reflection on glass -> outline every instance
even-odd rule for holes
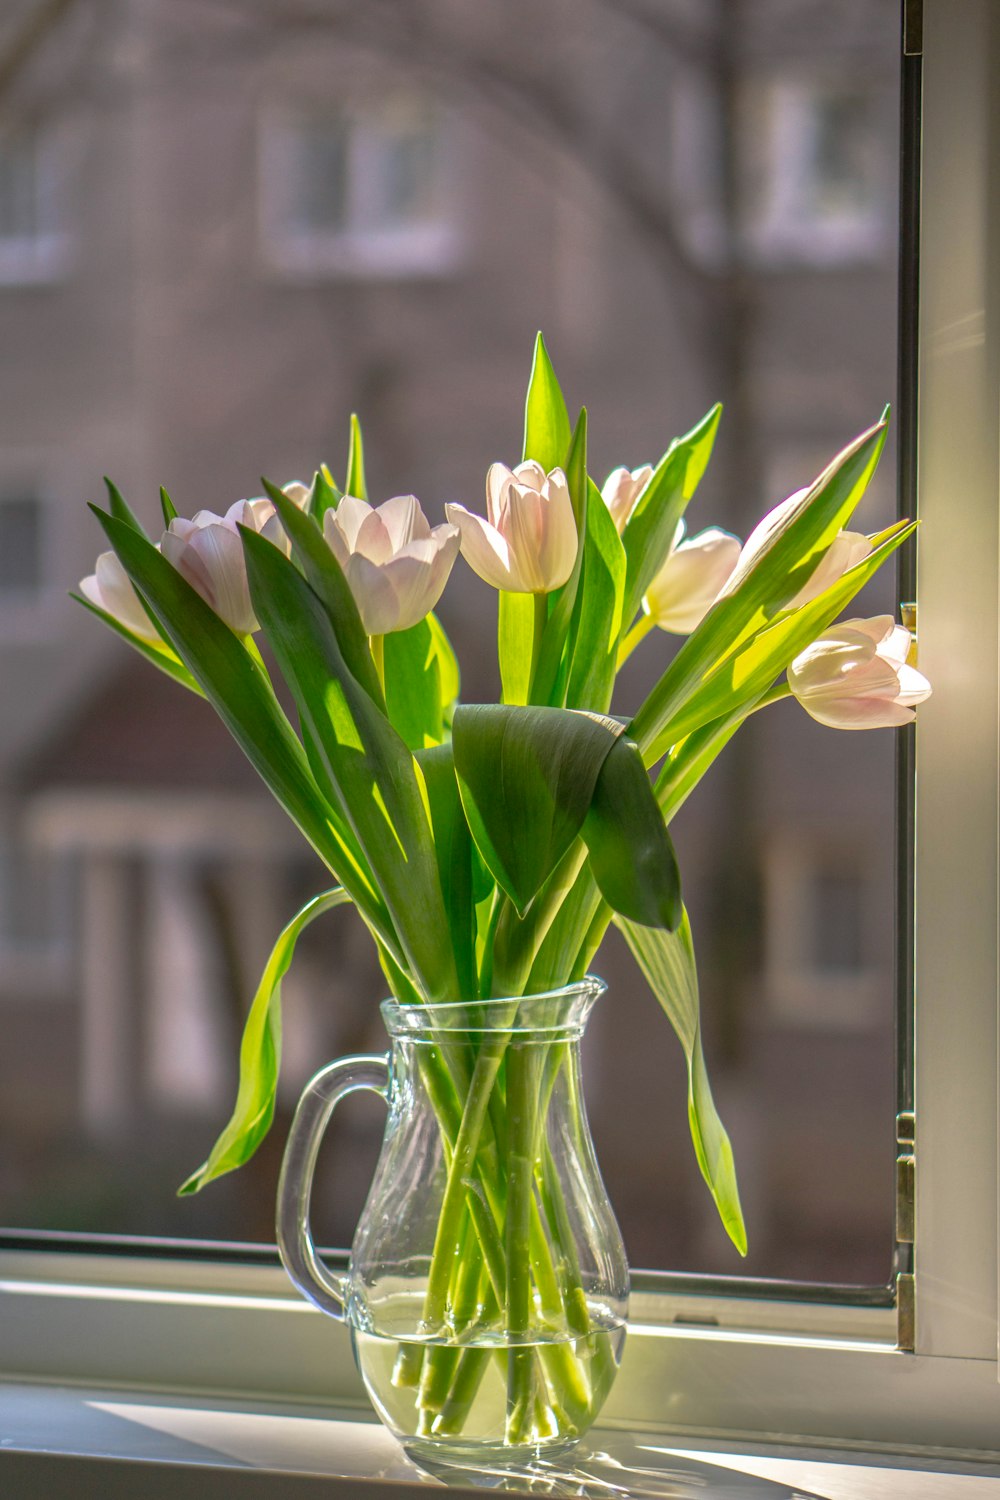
[[[285,1087],[274,1132],[254,1164],[191,1201],[173,1191],[202,1158],[231,1106],[240,1025],[271,938],[319,882],[319,872],[205,708],[152,672],[62,597],[92,566],[101,543],[84,507],[108,471],[152,528],[163,483],[184,515],[260,493],[259,475],[302,480],[324,459],[341,474],[350,411],[364,419],[372,499],[414,491],[438,521],[448,500],[480,509],[487,463],[520,457],[516,413],[535,329],[543,327],[568,394],[592,393],[591,465],[595,477],[653,460],[719,397],[727,411],[695,521],[746,535],[763,510],[809,480],[894,394],[896,6],[807,3],[790,31],[780,5],[616,11],[594,0],[535,6],[515,53],[500,0],[478,6],[475,26],[450,0],[408,0],[412,27],[381,30],[362,6],[305,32],[252,4],[229,6],[224,31],[199,7],[156,2],[78,17],[41,35],[0,104],[4,141],[40,131],[60,148],[0,172],[0,749],[0,1222],[13,1226],[268,1240],[287,1109],[305,1077],[334,1055],[380,1048],[381,979],[348,913],[332,913],[307,934],[285,986]],[[595,1024],[587,1070],[599,1157],[634,1265],[865,1282],[888,1277],[892,1219],[892,736],[823,732],[790,703],[735,743],[675,825],[701,964],[707,1045],[720,1108],[735,1140],[752,1246],[742,1264],[715,1221],[686,1137],[685,1079],[673,1037],[612,940],[596,964],[616,997]],[[362,1101],[343,1112],[329,1144],[317,1235],[349,1241],[376,1153],[382,1117]],[[496,693],[480,674],[494,623],[477,580],[458,569],[440,608],[462,655],[467,700]],[[5,236],[20,237],[29,197],[65,254],[41,289],[38,256],[6,260]],[[626,714],[674,644],[655,630],[630,664],[619,709]],[[892,457],[887,455],[859,523],[870,532],[893,518]],[[41,581],[32,610],[7,608],[7,590]],[[888,580],[858,612],[896,608]]]

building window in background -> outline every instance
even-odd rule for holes
[[[892,921],[884,889],[884,866],[862,837],[843,841],[819,834],[811,838],[791,833],[770,840],[764,858],[765,938],[764,969],[768,1011],[773,1020],[801,1026],[848,1030],[869,1028],[878,1024],[881,1004],[890,982],[884,940],[884,926]]]
[[[0,491],[0,533],[3,537],[3,545],[0,549],[0,602],[28,602],[38,598],[45,586],[43,504],[36,495]]]
[[[70,238],[66,223],[62,150],[56,137],[39,129],[26,129],[0,133],[0,285],[30,284],[58,280],[67,273],[70,260]]]
[[[360,111],[267,114],[261,127],[259,198],[262,246],[266,259],[284,272],[321,275],[416,276],[448,273],[456,263],[460,243],[451,209],[452,161],[442,114],[430,104],[409,97],[389,99]]]
[[[763,262],[802,262],[824,265],[871,260],[881,255],[894,232],[892,183],[895,166],[891,137],[882,126],[880,92],[860,84],[785,78],[749,83],[744,94],[744,218],[748,249]]]

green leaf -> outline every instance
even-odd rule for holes
[[[476,924],[474,878],[474,846],[463,809],[454,765],[453,748],[449,742],[418,752],[416,758],[424,777],[443,901],[448,918],[458,980],[458,998],[478,999],[476,953]]]
[[[103,481],[108,492],[110,513],[118,520],[130,526],[142,536],[146,537],[146,532],[116,486],[106,475]]]
[[[781,617],[752,637],[706,679],[668,723],[651,752],[655,757],[702,726],[760,698],[801,651],[815,641],[899,546],[913,534],[918,523],[902,521],[873,538],[873,551],[811,602]]]
[[[70,597],[100,619],[155,666],[178,683],[203,697],[202,689],[171,649],[164,643],[157,645],[133,633],[124,623],[83,596],[71,592]]]
[[[334,482],[328,468],[325,464],[314,475],[309,498],[306,508],[308,513],[321,524],[323,516],[328,509],[336,509],[342,496],[340,491]]]
[[[367,492],[365,476],[362,435],[359,419],[356,414],[352,414],[350,421],[350,435],[347,471],[344,493],[367,502]]]
[[[722,410],[717,403],[691,431],[671,444],[641,494],[622,534],[627,566],[622,623],[629,625],[638,610],[643,595],[668,556],[678,523],[695,491],[710,458]]]
[[[320,794],[301,744],[276,699],[262,664],[150,542],[120,519],[95,511],[125,570],[154,613],[158,625],[265,783],[323,860],[343,884],[363,914],[390,943],[393,938],[391,922],[350,829],[339,823],[339,814]]]
[[[412,756],[396,731],[346,666],[333,626],[321,600],[286,555],[256,532],[242,531],[252,603],[333,793],[344,812],[382,894],[414,978],[428,997],[446,998],[455,994],[455,969],[423,788]]]
[[[600,769],[622,729],[616,722],[598,716],[541,706],[459,705],[453,724],[454,757],[466,818],[482,857],[521,915],[582,829]]]
[[[547,619],[542,633],[529,692],[530,701],[535,704],[561,706],[565,697],[568,664],[566,658],[567,641],[574,612],[583,565],[587,525],[588,497],[587,457],[587,414],[585,408],[580,414],[572,439],[566,466],[567,482],[577,528],[577,555],[569,580],[550,595]]]
[[[675,853],[637,745],[622,734],[602,763],[583,830],[594,878],[605,900],[612,909],[639,924],[676,930],[682,915],[680,876]]]
[[[265,492],[274,504],[283,528],[291,543],[293,553],[311,587],[324,606],[337,637],[339,647],[349,671],[379,707],[384,708],[383,694],[360,615],[348,582],[340,565],[324,538],[317,522],[301,510],[276,486],[262,477]]]
[[[170,524],[176,517],[178,513],[166,489],[161,486],[159,492],[162,512],[165,527],[169,528]]]
[[[536,616],[535,595],[500,591],[498,599],[498,650],[503,702],[510,706],[527,704],[530,686]]]
[[[567,707],[606,711],[610,705],[616,675],[618,646],[623,624],[623,606],[626,571],[625,553],[617,529],[592,479],[588,483],[589,497],[582,584],[578,590],[570,636],[574,648],[566,699]]]
[[[442,743],[449,727],[452,707],[458,694],[458,670],[457,661],[446,634],[434,616],[430,615],[408,630],[393,632],[383,637],[383,662],[386,706],[389,719],[409,748],[416,752]]]
[[[232,1115],[203,1165],[182,1184],[178,1195],[192,1195],[215,1179],[243,1165],[253,1155],[270,1128],[273,1119],[281,1049],[281,983],[291,964],[300,933],[319,915],[351,900],[343,887],[315,896],[282,931],[269,956],[245,1024],[241,1045],[237,1097]]]
[[[571,438],[571,428],[566,404],[541,332],[536,339],[525,410],[523,459],[536,461],[547,472],[565,465]]]
[[[801,499],[744,575],[734,574],[725,592],[682,646],[632,721],[629,730],[647,759],[667,724],[703,681],[745,642],[775,618],[808,581],[824,555],[857,506],[877,464],[885,439],[885,426],[881,422],[860,435],[832,461]]]
[[[688,1118],[696,1156],[727,1232],[741,1255],[746,1254],[747,1238],[739,1197],[731,1144],[715,1107],[708,1078],[701,1040],[698,983],[690,925],[686,911],[678,928],[674,933],[637,925],[622,917],[614,918],[655,995],[670,1020],[685,1053],[688,1070]]]

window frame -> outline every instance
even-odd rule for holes
[[[296,224],[290,196],[303,170],[301,151],[303,127],[332,116],[318,108],[267,107],[258,126],[258,239],[264,263],[288,277],[340,280],[420,279],[450,276],[461,262],[462,239],[451,207],[458,162],[449,117],[438,108],[430,108],[428,117],[434,124],[434,171],[439,202],[428,218],[383,225],[369,220],[369,196],[376,191],[372,176],[380,177],[384,169],[379,112],[343,105],[337,117],[345,130],[345,224],[326,228]]]
[[[990,77],[1000,69],[1000,11],[987,0],[925,0],[918,444],[921,665],[935,685],[917,726],[915,965],[916,1244],[914,1352],[897,1349],[895,1309],[759,1286],[743,1298],[668,1275],[637,1276],[626,1356],[605,1415],[614,1425],[736,1437],[794,1437],[871,1448],[948,1451],[978,1457],[998,1454],[997,1015],[998,765],[998,578],[1000,467],[1000,285],[990,279],[990,253],[1000,242],[1000,203],[987,190],[1000,167],[1000,99],[990,99]],[[266,1254],[200,1261],[183,1258],[183,1247],[120,1244],[62,1255],[9,1236],[0,1256],[0,1376],[362,1404],[344,1329],[300,1301]]]

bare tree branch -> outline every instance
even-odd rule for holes
[[[74,5],[77,0],[42,0],[31,10],[7,47],[0,55],[0,98],[2,98],[53,30]]]

